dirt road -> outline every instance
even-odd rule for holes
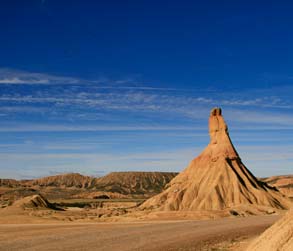
[[[35,250],[63,250],[61,251],[77,250],[130,251],[130,250],[157,251],[166,250],[173,251],[178,250],[182,251],[193,250],[209,250],[208,247],[225,240],[232,241],[240,237],[252,237],[262,232],[279,218],[278,216],[254,216],[256,217],[238,218],[227,218],[205,221],[187,221],[153,222],[125,223],[68,224],[22,224],[0,225],[0,250],[6,251]]]

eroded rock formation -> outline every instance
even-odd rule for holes
[[[293,212],[291,209],[285,216],[278,221],[271,227],[268,229],[247,248],[247,251],[264,251],[262,250],[271,251],[292,251],[293,249]]]
[[[274,188],[270,187],[265,183],[260,181],[245,167],[240,158],[230,139],[227,126],[225,122],[220,108],[213,108],[210,114],[209,124],[210,143],[198,157],[191,161],[188,167],[170,182],[167,189],[161,193],[151,198],[141,205],[140,209],[151,209],[172,211],[181,210],[220,210],[245,205],[250,205],[265,206],[280,209],[284,209],[288,207],[288,203],[286,198]]]

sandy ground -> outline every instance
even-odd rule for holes
[[[197,221],[167,221],[120,223],[97,223],[79,224],[75,223],[43,224],[0,224],[0,250],[6,251],[19,250],[60,250],[64,251],[69,250],[87,250],[122,251],[139,250],[157,251],[166,250],[170,251],[205,250],[241,250],[245,247],[247,242],[257,236],[276,221],[281,216],[253,216],[242,218],[226,218],[213,220]]]

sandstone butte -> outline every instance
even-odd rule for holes
[[[225,122],[220,108],[213,108],[210,114],[209,121],[209,128],[210,142],[200,155],[191,161],[188,167],[173,179],[171,181],[163,192],[149,199],[140,206],[142,210],[177,211],[216,210],[230,209],[244,206],[248,206],[254,208],[265,207],[279,209],[289,209],[289,200],[276,189],[259,180],[246,168],[233,145],[229,136],[228,128]]]

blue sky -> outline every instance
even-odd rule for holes
[[[288,1],[270,3],[261,1],[204,1],[101,1],[72,1],[36,0],[24,1],[1,1],[0,18],[0,178],[30,178],[66,172],[79,172],[83,174],[99,176],[112,171],[181,171],[208,143],[207,121],[210,109],[215,106],[220,106],[227,121],[232,139],[246,166],[257,176],[266,176],[292,173],[293,167],[293,47],[292,16],[293,4]]]

